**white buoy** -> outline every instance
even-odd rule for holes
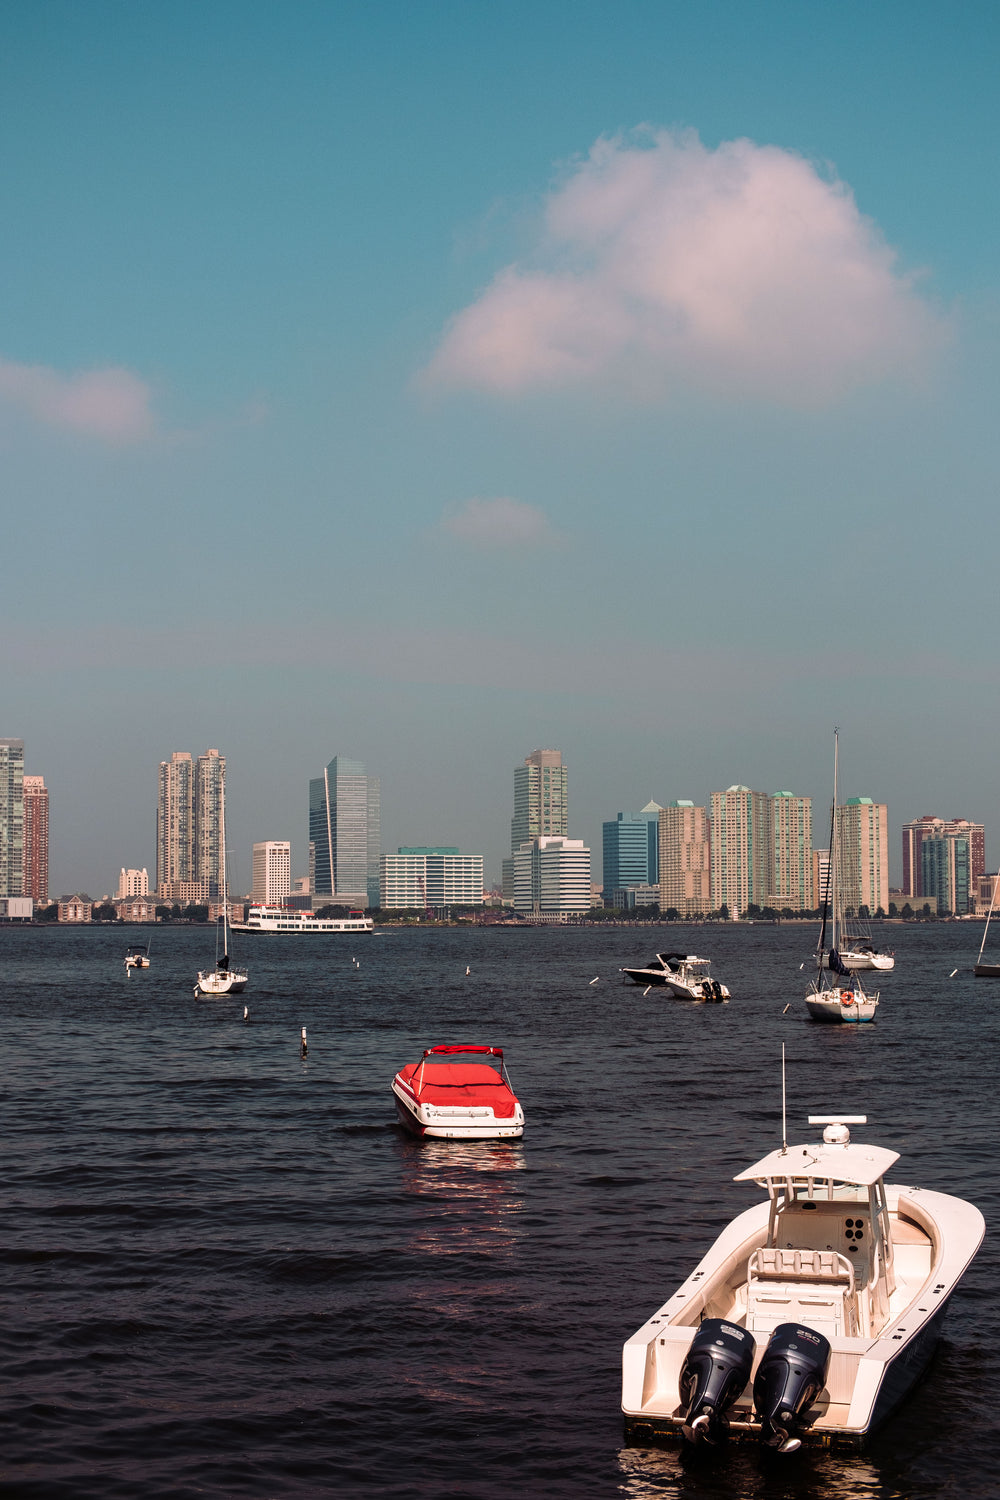
[[[804,969],[804,962],[800,964],[800,972],[803,968]]]
[[[308,1049],[307,1040],[307,1030],[305,1026],[301,1026],[301,1057],[306,1057]]]
[[[589,982],[591,986],[599,982],[599,976],[597,976]]]
[[[467,964],[466,970],[465,972],[466,976],[470,976],[471,972],[471,968]]]
[[[643,992],[643,999],[650,993],[651,986],[647,986]]]
[[[243,1018],[246,1023],[249,1019],[249,1015],[248,1006],[244,1005]]]
[[[782,1012],[783,1016],[787,1011],[791,1003],[792,1002],[788,1002],[784,1008]]]
[[[950,972],[952,973],[948,977],[953,977],[957,974],[958,970],[957,968]]]

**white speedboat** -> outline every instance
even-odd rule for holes
[[[727,987],[710,976],[711,961],[697,956],[675,953],[658,954],[645,968],[623,968],[621,972],[632,983],[643,986],[665,986],[676,998],[705,1002],[728,1002],[730,993]]]
[[[149,945],[133,944],[128,949],[124,960],[125,970],[140,969],[150,968]]]
[[[859,1447],[913,1387],[929,1360],[951,1295],[981,1245],[984,1217],[974,1205],[946,1193],[884,1182],[899,1155],[885,1148],[852,1143],[848,1126],[865,1116],[810,1116],[810,1123],[826,1125],[821,1142],[777,1149],[734,1178],[767,1189],[767,1199],[734,1218],[689,1277],[624,1346],[622,1404],[628,1441],[642,1445],[661,1439],[715,1442],[728,1431],[787,1453],[805,1443]]]
[[[483,1140],[522,1137],[524,1128],[523,1108],[510,1086],[501,1048],[477,1045],[444,1044],[424,1050],[420,1061],[398,1071],[391,1084],[399,1120],[411,1133],[422,1137]],[[480,1060],[488,1057],[500,1066]]]
[[[310,911],[287,910],[278,906],[257,904],[249,906],[245,923],[231,923],[231,931],[243,933],[262,933],[287,935],[348,932],[352,933],[373,932],[374,920],[360,912],[353,913],[347,917],[335,918],[320,918]]]

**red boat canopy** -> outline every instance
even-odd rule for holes
[[[502,1059],[503,1053],[502,1048],[478,1045],[472,1045],[466,1046],[454,1044],[442,1044],[424,1050],[423,1056],[427,1057],[435,1055],[460,1054],[483,1054],[496,1056]]]

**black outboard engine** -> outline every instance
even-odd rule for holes
[[[693,1442],[704,1441],[715,1442],[726,1429],[726,1414],[745,1389],[750,1377],[755,1351],[755,1340],[749,1332],[721,1319],[706,1319],[701,1324],[690,1346],[680,1373],[679,1382],[680,1397],[686,1413],[682,1429],[684,1437]]]
[[[799,1419],[824,1388],[832,1347],[823,1335],[794,1323],[784,1323],[775,1328],[763,1355],[754,1381],[753,1392],[755,1412],[761,1423],[761,1441],[781,1452],[793,1452],[801,1446],[801,1440],[795,1433]]]

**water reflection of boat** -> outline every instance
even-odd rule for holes
[[[419,1215],[412,1225],[408,1249],[437,1257],[472,1253],[504,1257],[513,1249],[518,1236],[517,1223],[525,1205],[519,1175],[527,1168],[523,1149],[517,1142],[470,1142],[428,1139],[419,1143],[411,1137],[399,1135],[403,1193],[419,1201]],[[449,1283],[447,1298],[453,1302],[457,1289]]]
[[[391,1082],[399,1122],[414,1135],[441,1139],[482,1140],[522,1137],[524,1128],[523,1110],[511,1087],[501,1048],[478,1045],[444,1044],[425,1049],[419,1062],[402,1068]]]
[[[884,1182],[898,1155],[884,1148],[852,1143],[848,1126],[864,1116],[817,1116],[809,1123],[826,1125],[822,1142],[777,1149],[734,1179],[767,1188],[768,1198],[732,1221],[687,1280],[624,1346],[622,1403],[627,1440],[642,1445],[664,1438],[714,1442],[728,1430],[787,1453],[805,1442],[858,1447],[910,1391],[931,1356],[950,1297],[978,1250],[985,1230],[982,1214],[971,1204],[948,1194]]]

